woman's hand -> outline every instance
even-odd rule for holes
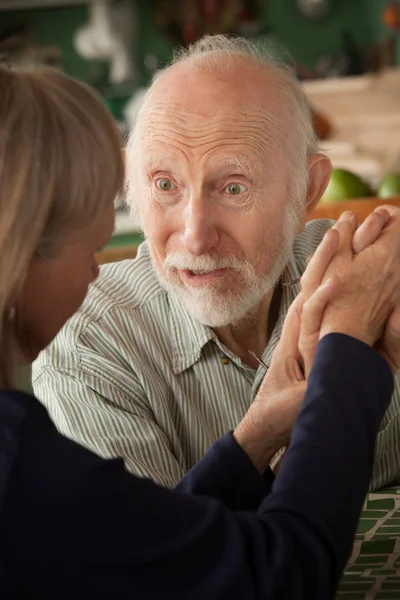
[[[347,210],[332,228],[340,233],[340,240],[338,250],[324,274],[323,279],[337,275],[344,282],[340,293],[328,309],[321,325],[321,336],[332,331],[345,333],[376,347],[389,364],[394,374],[400,367],[400,348],[398,342],[400,325],[400,216],[389,207],[378,207],[357,230],[355,215]],[[307,301],[321,281],[320,274],[307,268],[302,278],[302,290]],[[312,364],[312,359],[304,366],[307,377]],[[308,265],[311,266],[318,253],[318,249]]]
[[[342,282],[341,288],[334,301],[329,304],[322,321],[320,337],[330,332],[341,332],[356,338],[372,346],[375,343],[394,371],[398,369],[400,364],[400,349],[396,343],[400,321],[400,233],[397,220],[386,222],[376,240],[358,254],[354,254],[353,247],[356,224],[352,213],[344,213],[333,228],[340,233],[339,248],[324,274],[324,278],[337,274]],[[306,298],[310,296],[318,283],[307,269],[302,278],[302,289]],[[309,363],[306,367],[306,374],[311,367]]]

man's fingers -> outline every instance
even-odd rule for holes
[[[289,357],[298,357],[298,347],[300,331],[300,325],[302,308],[304,301],[304,296],[301,292],[295,299],[289,308],[283,326],[280,340],[273,356],[273,361],[279,361],[283,366],[283,362]]]
[[[321,283],[327,268],[338,250],[339,246],[339,231],[330,228],[326,233],[322,241],[316,250],[314,254],[308,261],[307,267],[301,279],[301,286],[306,299],[318,288]]]
[[[330,263],[335,255],[347,257],[351,257],[353,253],[352,246],[353,236],[357,228],[357,220],[355,214],[350,211],[344,211],[339,218],[331,230],[327,232],[320,245],[309,262],[301,280],[302,291],[303,291],[307,300],[322,282]]]
[[[301,292],[295,299],[289,308],[284,322],[280,339],[278,344],[274,352],[269,370],[260,387],[260,392],[264,393],[266,389],[273,393],[280,392],[288,387],[289,384],[305,381],[298,363],[300,357],[298,348],[300,329],[301,312],[304,301],[304,297]]]
[[[369,215],[354,234],[353,239],[353,252],[357,254],[375,242],[391,218],[390,214],[384,207],[380,207]]]
[[[357,219],[354,213],[350,211],[344,211],[336,222],[331,229],[337,230],[340,235],[340,239],[338,253],[348,253],[352,252],[352,243],[353,237],[357,229],[358,225]]]
[[[300,334],[301,336],[317,333],[319,334],[324,310],[328,302],[334,295],[334,293],[340,281],[338,277],[334,275],[318,288],[314,294],[303,305]]]
[[[340,279],[335,274],[317,289],[311,297],[304,303],[302,312],[299,341],[299,349],[303,360],[305,373],[306,379],[311,369],[319,339],[320,330],[324,311],[329,301],[335,294],[340,284]]]
[[[379,211],[380,212],[383,210],[387,211],[391,217],[398,218],[400,217],[400,209],[398,206],[390,205],[383,204],[375,209],[374,213],[375,212]]]
[[[299,381],[299,382],[304,380],[304,375],[300,366],[299,361],[300,357],[296,356],[288,356],[285,361],[285,367],[286,371],[289,381]]]

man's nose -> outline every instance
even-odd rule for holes
[[[217,245],[219,239],[218,232],[213,219],[213,209],[207,199],[202,196],[193,195],[189,200],[184,209],[184,224],[182,238],[182,242],[186,250],[196,256],[204,255]]]

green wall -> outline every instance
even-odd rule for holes
[[[366,0],[366,8],[371,29],[371,39],[377,40],[381,40],[388,36],[388,28],[384,24],[381,17],[384,7],[388,4],[388,0]],[[400,37],[398,34],[395,39],[395,50],[396,64],[400,66],[400,46],[399,41]]]
[[[285,46],[296,60],[312,68],[320,54],[338,54],[341,49],[341,33],[344,29],[351,32],[356,43],[363,47],[376,41],[389,33],[381,22],[381,13],[387,0],[331,0],[333,6],[331,16],[318,22],[313,22],[299,16],[296,6],[296,0],[266,0],[264,11],[265,26],[272,29],[274,36],[281,45]],[[83,6],[72,6],[67,8],[41,9],[26,11],[0,12],[0,31],[11,23],[25,19],[33,25],[41,42],[48,45],[56,44],[62,48],[65,71],[92,83],[90,64],[78,56],[72,45],[71,33],[87,19],[87,8]],[[156,54],[160,64],[164,64],[171,54],[172,46],[169,40],[162,34],[157,31],[152,14],[152,0],[137,0],[138,14],[141,25],[134,49],[138,57],[139,85],[147,83],[149,75],[143,63],[143,58],[148,54]]]
[[[47,45],[57,45],[62,49],[63,57],[63,65],[66,72],[90,82],[90,63],[78,55],[73,47],[72,34],[79,26],[87,21],[87,7],[83,5],[65,7],[40,9],[25,11],[0,12],[0,31],[14,23],[27,22],[32,25],[40,42]],[[138,37],[132,50],[138,55],[139,78],[139,85],[147,84],[148,74],[142,60],[146,54],[156,54],[161,63],[165,63],[171,55],[172,45],[156,29],[152,16],[152,2],[148,0],[139,0],[136,2],[140,24]]]
[[[331,0],[332,6],[330,15],[317,21],[308,20],[299,14],[296,4],[296,0],[269,0],[265,5],[264,13],[266,25],[272,28],[280,43],[287,48],[296,61],[309,67],[313,66],[321,54],[339,54],[341,50],[341,34],[344,29],[351,32],[357,45],[364,46],[371,42],[374,37],[374,31],[371,27],[369,17],[364,10],[369,3],[364,0]]]
[[[71,34],[78,26],[84,22],[87,17],[87,8],[84,6],[71,6],[71,7],[52,9],[41,9],[25,11],[4,12],[0,12],[0,32],[15,23],[26,22],[31,24],[35,31],[38,39],[43,45],[57,45],[62,49],[63,55],[63,65],[66,72],[88,81],[89,77],[89,64],[76,53],[73,47]]]

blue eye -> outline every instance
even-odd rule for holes
[[[238,195],[242,194],[247,191],[247,189],[244,185],[234,182],[233,182],[226,186],[224,190],[227,194],[232,195]]]
[[[168,178],[164,177],[160,178],[155,182],[157,187],[161,190],[166,192],[175,190],[176,188],[175,184]]]

